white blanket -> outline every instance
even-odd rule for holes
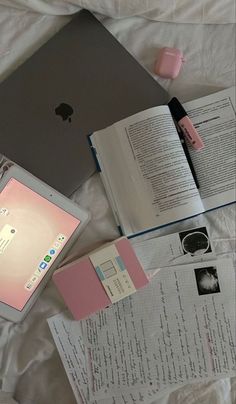
[[[203,25],[195,23],[203,20],[196,17],[196,12],[189,12],[190,20],[196,24],[172,23],[176,20],[176,14],[171,13],[171,5],[182,4],[178,9],[186,23],[188,8],[183,9],[190,1],[125,1],[95,1],[31,0],[0,0],[0,80],[4,79],[10,72],[69,20],[69,16],[54,16],[49,14],[69,14],[78,10],[79,6],[84,5],[115,17],[131,15],[137,13],[148,16],[149,20],[139,17],[129,17],[121,20],[99,16],[107,27],[132,54],[152,73],[157,51],[161,46],[176,46],[183,50],[186,60],[180,76],[172,82],[154,77],[172,94],[184,101],[208,94],[217,90],[234,84],[235,72],[235,24],[217,25]],[[74,404],[75,401],[46,322],[46,318],[62,310],[65,306],[51,281],[23,323],[15,325],[0,318],[0,391],[0,404],[13,404],[12,397],[20,404]],[[96,174],[83,185],[74,195],[73,199],[92,212],[92,220],[71,252],[72,256],[77,256],[91,249],[95,244],[115,238],[118,234],[99,176]],[[156,399],[155,404],[234,404],[236,400],[236,380],[226,379],[205,384],[186,386],[172,394]],[[231,253],[235,248],[235,224],[236,210],[234,204],[167,228],[161,230],[158,234],[166,234],[196,225],[208,224],[217,252]],[[212,14],[219,19],[222,11],[221,23],[232,22],[235,17],[233,12],[234,1],[210,0],[206,2],[202,1],[190,3],[208,4],[218,11]],[[166,8],[162,8],[165,18],[158,18],[158,11],[165,2]],[[145,3],[145,8],[136,9],[137,5],[141,7]],[[196,5],[192,5],[192,10],[196,9]]]
[[[61,15],[68,14],[72,14],[76,12],[81,8],[85,8],[90,10],[96,12],[116,18],[121,18],[131,16],[142,16],[154,20],[161,21],[193,23],[226,23],[235,22],[235,0],[229,0],[220,1],[210,0],[202,0],[198,1],[190,0],[151,0],[147,1],[141,0],[55,0],[1,0],[0,4],[21,9],[27,9],[39,12],[43,14]]]

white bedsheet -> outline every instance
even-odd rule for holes
[[[105,25],[136,58],[151,72],[158,49],[163,46],[176,46],[183,50],[186,60],[180,76],[172,82],[167,80],[157,79],[172,94],[184,101],[208,94],[234,84],[235,72],[235,28],[234,24],[218,25],[201,25],[152,21],[139,17],[131,17],[119,20],[100,16]],[[14,404],[13,398],[21,404],[74,404],[75,401],[46,322],[46,318],[62,310],[64,305],[51,281],[23,323],[15,325],[0,318],[0,404]],[[0,80],[4,79],[11,71],[31,54],[42,43],[69,20],[69,16],[60,16],[44,15],[21,9],[0,5]],[[77,256],[93,248],[96,244],[115,238],[118,234],[99,176],[95,174],[74,195],[73,199],[92,212],[92,220],[71,252],[72,256]],[[186,386],[170,395],[158,398],[156,404],[236,404],[236,379],[225,379],[205,384]],[[234,204],[181,223],[161,229],[159,234],[166,234],[195,225],[208,224],[217,251],[223,253],[232,253],[235,248],[235,226],[236,210]]]

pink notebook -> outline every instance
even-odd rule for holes
[[[96,264],[97,261],[106,249],[107,245],[90,254],[60,268],[53,274],[53,280],[72,314],[75,319],[78,320],[85,318],[98,311],[112,304],[112,296],[109,297],[109,292],[112,292],[110,285],[113,275],[113,268],[111,267],[109,258],[103,259],[104,262]],[[148,283],[148,279],[141,266],[129,241],[125,238],[121,238],[109,244],[113,248],[115,248],[118,256],[115,259],[119,266],[121,276],[125,279],[125,284],[129,284],[128,286],[132,293],[138,289],[144,286]],[[104,288],[103,282],[108,283]],[[117,286],[117,279],[114,284]],[[118,297],[117,301],[121,299]]]

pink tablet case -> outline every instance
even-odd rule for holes
[[[111,301],[106,293],[104,288],[96,273],[94,268],[88,256],[85,257],[66,265],[54,273],[53,280],[64,299],[73,316],[77,321],[87,317],[92,314],[111,305]],[[114,242],[115,245],[127,269],[136,289],[138,289],[144,286],[149,282],[141,266],[129,241],[125,238],[121,238]]]

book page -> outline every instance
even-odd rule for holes
[[[180,141],[168,106],[161,106],[146,110],[121,121],[102,131],[96,132],[92,135],[92,142],[96,149],[99,162],[101,166],[104,184],[119,218],[123,232],[127,235],[140,232],[147,229],[167,224],[203,212],[203,206]]]
[[[235,307],[235,273],[232,260],[227,258],[223,260],[204,262],[166,268],[161,269],[149,285],[130,297],[110,307],[87,320],[82,321],[82,326],[85,345],[87,347],[94,394],[102,397],[122,391],[151,386],[161,392],[168,388],[176,388],[184,384],[200,381],[205,381],[211,378],[229,377],[236,374]]]
[[[197,176],[200,186],[199,190],[205,210],[208,210],[235,201],[236,169],[236,127],[235,104],[235,87],[233,87],[191,102],[185,103],[184,107],[197,130],[205,143],[205,148],[198,152],[189,147],[191,157]]]

